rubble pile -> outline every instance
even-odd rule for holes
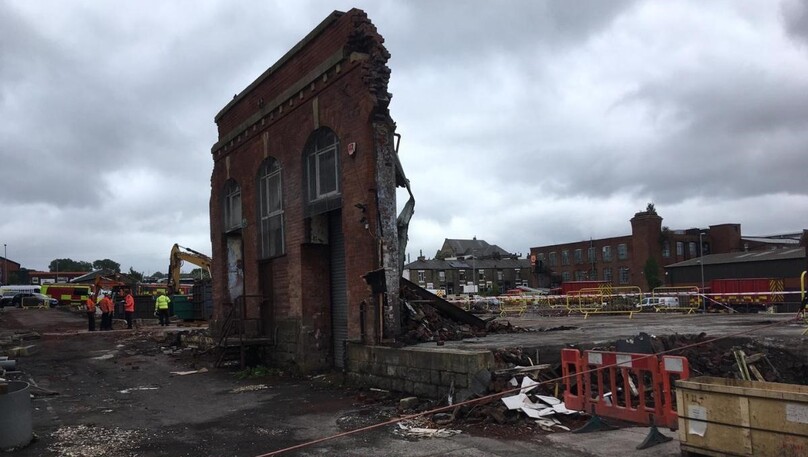
[[[414,344],[432,341],[451,341],[480,336],[485,336],[486,332],[474,328],[467,324],[462,324],[440,315],[434,308],[417,303],[407,303],[406,307],[404,325],[401,339],[404,344]]]
[[[741,365],[753,365],[765,381],[804,385],[808,385],[808,366],[798,357],[784,349],[763,345],[760,341],[750,340],[727,339],[708,343],[674,352],[673,354],[686,357],[689,361],[691,376],[709,376],[742,379],[739,362],[734,352],[738,351],[745,355],[745,360]],[[703,333],[695,336],[675,335],[659,338],[664,350],[675,349],[708,339]]]
[[[546,365],[529,367],[516,367],[498,371],[492,374],[492,380],[487,394],[502,393],[502,397],[488,398],[477,403],[473,402],[460,405],[450,410],[426,415],[406,423],[398,433],[412,436],[416,435],[425,436],[439,435],[446,432],[455,434],[456,430],[446,429],[450,425],[454,428],[482,428],[497,434],[509,434],[508,429],[512,432],[523,433],[525,429],[539,429],[549,432],[553,432],[578,428],[586,420],[579,412],[567,409],[562,400],[548,390],[554,387],[550,384],[542,384],[534,379],[553,376],[552,370],[547,370]],[[442,406],[447,406],[446,401],[432,401],[422,400],[415,397],[407,397],[400,400],[398,410],[401,415],[423,412]],[[532,370],[531,374],[512,374],[521,370]],[[549,371],[541,376],[541,371]]]
[[[764,344],[758,340],[743,338],[730,338],[713,341],[705,332],[695,335],[684,335],[678,334],[657,337],[642,333],[634,338],[620,341],[603,349],[609,351],[647,353],[657,353],[664,352],[668,354],[686,357],[689,364],[691,377],[702,376],[743,379],[804,385],[808,385],[808,365],[799,357],[784,349]],[[753,377],[743,373],[751,366],[751,371],[757,372]]]
[[[466,338],[481,337],[491,333],[511,333],[528,331],[522,328],[514,326],[508,321],[491,319],[487,322],[485,330],[478,329],[470,325],[461,323],[443,316],[433,307],[424,305],[415,301],[404,302],[404,311],[402,342],[407,345],[433,341],[454,341]]]

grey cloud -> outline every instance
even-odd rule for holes
[[[781,4],[781,13],[786,32],[794,39],[802,42],[802,44],[808,46],[808,4],[803,0],[784,0]]]
[[[398,66],[405,68],[412,66],[421,67],[428,65],[459,66],[464,60],[482,58],[489,53],[504,53],[515,56],[533,55],[538,50],[564,46],[581,41],[605,27],[633,4],[633,0],[604,2],[596,0],[588,0],[572,2],[546,1],[515,2],[502,0],[479,2],[441,2],[423,1],[412,3],[391,21],[383,23],[383,30]],[[374,20],[378,23],[385,20]]]

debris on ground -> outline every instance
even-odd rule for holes
[[[405,420],[397,423],[397,428],[393,430],[393,434],[404,437],[413,438],[447,438],[461,433],[461,431],[459,430],[443,428],[430,428],[424,425],[426,422],[422,420]]]
[[[556,425],[562,426],[567,429],[555,416],[558,414],[568,415],[580,413],[577,411],[567,409],[564,403],[558,398],[548,395],[543,395],[530,392],[541,386],[540,384],[528,376],[523,376],[520,383],[515,376],[508,384],[514,387],[520,387],[519,392],[513,395],[501,397],[502,403],[506,406],[509,411],[520,411],[530,418],[537,420],[537,424],[544,428],[551,428]]]
[[[142,386],[144,387],[138,387],[128,388],[123,390],[117,391],[122,394],[127,394],[132,392],[133,391],[139,391],[154,390],[158,390],[158,387],[148,387]]]
[[[204,373],[208,371],[208,369],[206,368],[202,368],[197,370],[181,371],[174,371],[170,372],[171,375],[184,376],[193,374]]]
[[[506,320],[497,320],[495,316],[485,321],[475,317],[472,319],[478,323],[474,325],[464,322],[460,322],[450,317],[451,313],[440,311],[431,305],[426,305],[422,295],[415,293],[408,293],[407,290],[402,290],[402,314],[403,330],[401,342],[406,345],[434,341],[441,345],[444,341],[454,341],[467,338],[482,337],[490,333],[505,333],[526,332],[526,330],[515,326]],[[446,306],[465,315],[473,314],[474,310],[464,312],[447,302]]]
[[[631,339],[630,343],[641,341],[642,346],[649,347],[650,353],[666,352],[667,354],[682,356],[688,359],[691,376],[708,376],[739,379],[764,380],[768,382],[808,385],[808,365],[800,358],[786,349],[765,344],[761,340],[742,338],[725,338],[712,341],[705,332],[697,335],[687,335],[677,334],[659,337],[645,334],[641,334]],[[614,345],[601,349],[611,351],[623,346],[627,340],[621,340]]]
[[[142,430],[127,430],[90,425],[79,425],[77,426],[63,426],[56,430],[52,435],[54,443],[47,449],[57,455],[65,457],[100,457],[113,455],[118,456],[137,456],[136,450],[142,442],[149,439]]]
[[[404,328],[402,334],[401,341],[406,345],[432,341],[452,341],[476,337],[485,336],[486,332],[467,324],[460,323],[439,314],[437,310],[430,306],[424,306],[420,303],[410,302],[405,305],[405,313]]]
[[[229,393],[237,393],[252,392],[256,391],[270,389],[266,384],[258,384],[256,385],[252,385],[244,386],[232,389]]]

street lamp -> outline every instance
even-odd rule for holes
[[[703,262],[704,251],[703,247],[704,247],[702,239],[704,232],[699,232],[699,242],[700,266],[701,284],[702,298],[704,298],[705,285],[704,274],[704,260]],[[704,305],[704,309],[706,312],[706,299]]]
[[[7,284],[7,280],[8,276],[7,269],[8,262],[7,261],[7,246],[4,242],[4,255],[3,276],[3,284]]]
[[[472,277],[473,288],[472,291],[475,295],[480,293],[479,292],[478,281],[477,277],[476,268],[476,257],[474,249],[472,249],[473,270]]]

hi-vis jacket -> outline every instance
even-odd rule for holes
[[[127,294],[125,297],[125,307],[124,311],[127,312],[134,312],[134,308],[135,304],[133,296],[131,294]]]
[[[106,296],[104,296],[100,301],[99,299],[98,305],[102,312],[105,313],[112,313],[114,310],[113,304],[111,300]]]
[[[170,301],[171,301],[168,296],[164,295],[161,295],[157,297],[156,302],[156,308],[157,310],[164,309],[168,309]]]
[[[85,303],[86,303],[86,311],[89,313],[94,313],[96,305],[95,304],[92,297],[88,297]]]

